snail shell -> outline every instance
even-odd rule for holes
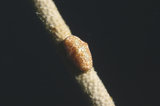
[[[79,38],[75,36],[71,36],[67,37],[64,41],[64,46],[67,52],[67,54],[69,58],[76,66],[76,67],[80,69],[81,71],[86,72],[92,68],[93,66],[92,58],[91,53],[90,51],[87,43],[83,41]]]

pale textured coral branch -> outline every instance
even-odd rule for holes
[[[75,76],[75,77],[77,81],[82,88],[85,93],[88,94],[90,100],[93,106],[115,106],[112,99],[107,91],[104,86],[102,82],[99,78],[95,70],[94,69],[93,67],[92,70],[91,68],[88,72]]]
[[[60,14],[58,11],[56,6],[52,0],[33,0],[36,8],[37,9],[37,13],[42,21],[45,25],[48,30],[53,34],[54,34],[53,38],[54,37],[56,41],[57,42],[63,41],[66,37],[71,36],[71,32],[69,28],[65,23]]]
[[[78,69],[76,70],[75,68],[74,72],[78,72],[78,74],[73,74],[77,82],[81,87],[83,92],[87,95],[92,105],[93,106],[115,106],[114,103],[109,94],[105,88],[102,82],[99,78],[97,74],[92,65],[92,62],[89,50],[87,44],[79,39],[78,37],[70,37],[68,36],[72,36],[71,32],[69,28],[65,23],[57,9],[56,6],[52,0],[33,0],[36,8],[37,13],[40,18],[45,25],[48,31],[52,33],[54,38],[55,38],[55,42],[59,43],[61,42],[65,42],[64,44],[65,46],[69,46],[71,47],[66,47],[68,51],[67,51],[70,56],[69,57],[73,62],[72,64],[76,66]],[[78,71],[82,70],[79,73]],[[74,41],[74,39],[76,40],[78,41]],[[88,65],[90,66],[85,66]]]

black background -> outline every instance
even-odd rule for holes
[[[136,1],[134,0],[55,0],[55,2],[66,22],[70,27],[74,35],[78,36],[89,44],[93,57],[95,68],[114,100],[117,106],[158,106],[159,98],[159,89],[158,87],[159,83],[160,59],[160,12],[159,2],[143,0]],[[0,106],[58,106],[87,106],[87,103],[76,84],[63,64],[60,57],[56,51],[50,36],[44,28],[41,22],[36,15],[31,0],[3,0],[0,4],[0,63]]]

